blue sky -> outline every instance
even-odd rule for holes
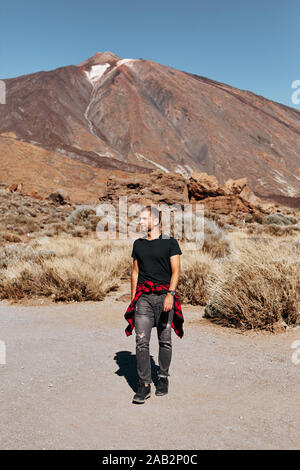
[[[300,0],[197,0],[153,0],[149,1],[117,0],[113,2],[98,0],[7,0],[0,3],[0,78],[7,78],[78,63],[98,52],[110,51],[123,58],[142,58],[200,75],[249,91],[300,110],[300,104],[293,104],[291,83],[295,80],[300,80],[300,49],[299,45],[300,17]]]

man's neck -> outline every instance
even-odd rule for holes
[[[146,236],[147,240],[152,240],[158,238],[161,234],[161,233],[160,229],[156,229],[152,231],[148,231],[147,238]]]

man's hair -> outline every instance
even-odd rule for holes
[[[142,212],[146,210],[148,210],[151,215],[151,212],[154,217],[158,217],[159,221],[159,225],[161,222],[161,218],[162,214],[160,209],[153,205],[143,205],[140,212]]]

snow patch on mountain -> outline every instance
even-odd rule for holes
[[[101,78],[103,74],[110,65],[109,63],[106,63],[102,65],[93,65],[89,71],[85,71],[86,74],[90,81],[93,83]]]
[[[129,66],[131,67],[133,64],[137,59],[136,59],[124,58],[126,59],[122,59],[116,62],[117,66],[119,66],[125,63]]]
[[[102,65],[93,65],[89,71],[85,71],[86,74],[91,83],[92,83],[93,87],[91,94],[90,100],[84,114],[86,120],[87,120],[90,132],[96,137],[99,138],[97,134],[94,129],[94,126],[92,122],[89,118],[88,116],[90,109],[90,108],[94,101],[96,86],[96,84],[98,81],[103,75],[107,68],[111,67],[110,63],[106,63]]]
[[[178,164],[175,170],[175,172],[181,174],[183,177],[188,178],[192,172],[192,169],[187,165],[181,166],[183,165]],[[187,168],[184,168],[185,167]]]
[[[288,182],[282,173],[275,169],[271,169],[272,173],[276,175],[271,177],[277,182],[283,185],[283,188],[280,188],[279,191],[280,191],[284,194],[286,194],[291,197],[293,197],[297,195],[297,189],[288,184]]]
[[[187,164],[184,165],[184,166],[190,173],[191,175],[193,173],[193,169]]]
[[[155,166],[159,168],[167,173],[169,173],[169,170],[163,166],[149,159],[143,155],[137,152],[135,152],[135,156],[136,155],[138,159],[142,158],[147,161],[154,165]]]

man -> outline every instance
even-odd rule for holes
[[[175,291],[180,277],[180,257],[182,253],[177,240],[172,237],[164,238],[161,229],[161,212],[156,208],[149,205],[142,208],[140,215],[141,230],[146,231],[147,235],[134,241],[132,252],[133,261],[131,279],[131,302],[124,315],[129,324],[125,330],[126,334],[130,335],[135,326],[136,338],[136,349],[137,371],[139,378],[139,385],[137,393],[133,396],[133,403],[144,403],[151,395],[151,372],[149,348],[152,327],[156,326],[159,344],[159,360],[158,381],[155,395],[161,396],[167,394],[169,384],[168,380],[172,351],[171,326],[181,339],[183,335],[182,325],[184,321],[180,301]]]

